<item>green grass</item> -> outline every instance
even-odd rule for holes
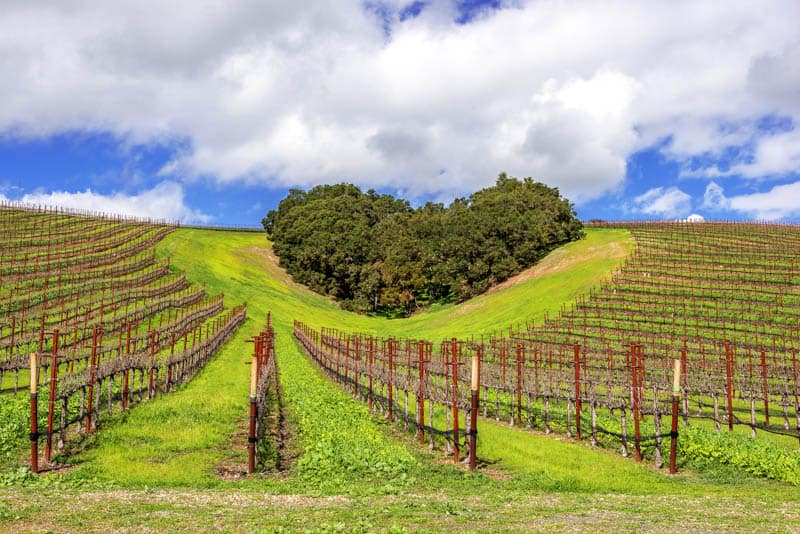
[[[378,423],[370,414],[366,406],[353,400],[349,394],[342,390],[331,386],[321,375],[310,360],[300,357],[282,358],[278,360],[286,404],[291,407],[298,432],[298,438],[303,451],[297,466],[300,477],[311,483],[335,489],[341,487],[354,478],[371,478],[384,482],[399,477],[405,477],[418,466],[412,455],[398,442],[388,439]],[[276,348],[279,354],[292,353],[294,342],[290,337],[282,336]]]
[[[796,488],[751,477],[740,471],[683,472],[675,478],[604,449],[483,420],[480,427],[479,455],[485,466],[475,474],[452,465],[440,452],[418,447],[399,425],[387,425],[323,377],[295,345],[290,331],[295,318],[311,325],[432,339],[492,333],[517,322],[539,320],[604,278],[619,264],[619,256],[605,252],[632,248],[625,231],[589,229],[587,239],[559,250],[549,261],[570,266],[460,305],[439,306],[406,320],[390,320],[342,312],[333,302],[294,285],[267,259],[268,245],[262,234],[182,230],[172,233],[158,246],[159,255],[172,257],[172,266],[188,272],[190,280],[203,283],[211,294],[224,291],[228,305],[247,300],[249,321],[195,379],[175,393],[144,403],[106,425],[78,460],[78,468],[66,475],[31,479],[21,474],[5,478],[15,486],[3,490],[0,476],[0,530],[28,531],[44,528],[56,531],[128,529],[343,532],[423,530],[503,531],[536,530],[784,530],[796,528],[800,499]],[[244,447],[231,445],[247,414],[248,361],[252,348],[245,340],[260,330],[267,310],[272,311],[284,394],[291,401],[301,455],[295,471],[283,476],[255,476],[243,481],[226,481],[215,475],[216,466],[244,464]],[[319,458],[339,446],[362,452],[365,445],[381,451],[372,459],[359,452],[342,465]],[[321,451],[313,448],[336,426],[349,426],[341,439],[328,441]],[[324,479],[361,461],[368,466],[327,485]],[[369,468],[394,455],[399,468],[374,475]],[[337,425],[336,414],[324,408],[334,402],[348,414],[348,425]],[[332,470],[303,472],[303,461]]]
[[[78,456],[79,468],[69,476],[112,481],[128,486],[159,485],[215,486],[221,482],[213,469],[221,463],[233,461],[227,447],[245,416],[249,370],[244,364],[252,350],[244,341],[259,331],[267,312],[271,311],[277,335],[279,357],[288,364],[281,365],[284,389],[291,406],[296,406],[298,422],[305,420],[300,404],[316,386],[313,369],[292,340],[291,327],[295,317],[317,325],[335,325],[341,328],[430,337],[487,333],[503,327],[525,310],[543,315],[545,309],[554,312],[564,302],[607,273],[620,261],[603,258],[603,251],[620,241],[627,245],[624,232],[589,230],[587,238],[555,252],[555,258],[593,275],[582,274],[569,283],[569,270],[533,279],[458,306],[448,305],[405,321],[370,317],[341,311],[335,303],[292,284],[265,256],[270,249],[262,234],[182,230],[169,235],[158,247],[159,256],[169,256],[175,269],[186,270],[191,281],[202,282],[210,294],[224,293],[227,305],[248,301],[248,322],[194,380],[175,393],[145,404],[119,417],[125,420],[107,425],[84,454]],[[353,464],[379,441],[370,415],[360,406],[358,414],[350,414],[357,428],[350,434],[362,434],[364,452],[354,453]],[[359,449],[344,433],[331,442],[321,437],[331,430],[310,424],[300,440],[319,457],[319,440]],[[317,389],[329,399],[347,397],[327,383]],[[447,318],[454,316],[457,326],[450,331]],[[301,458],[300,465],[311,471],[317,469]],[[317,427],[317,435],[306,435],[312,425]]]
[[[213,468],[232,456],[243,462],[244,450],[230,450],[226,445],[235,431],[237,422],[244,418],[243,403],[248,394],[248,383],[239,376],[248,372],[244,364],[247,358],[241,349],[247,337],[245,324],[207,365],[205,370],[178,391],[144,403],[106,423],[95,436],[91,447],[77,458],[78,468],[69,477],[122,482],[128,485],[146,486],[155,484],[164,486],[189,485],[204,487],[217,485],[220,481]],[[251,318],[248,323],[251,327],[254,322]]]

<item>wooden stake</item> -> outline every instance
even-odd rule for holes
[[[30,426],[31,458],[31,470],[34,474],[39,472],[38,463],[38,398],[37,389],[38,377],[37,354],[32,352],[30,355],[30,413],[31,417]]]
[[[472,356],[471,391],[470,422],[470,427],[469,436],[470,440],[469,461],[469,470],[475,470],[477,465],[477,417],[479,405],[480,371],[480,363],[483,347],[479,346],[476,354]]]
[[[675,474],[677,470],[677,450],[678,428],[678,418],[679,402],[681,394],[680,380],[681,366],[681,360],[677,358],[674,362],[672,405],[671,434],[669,469],[670,474]]]

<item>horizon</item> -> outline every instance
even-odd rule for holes
[[[71,216],[94,218],[104,218],[129,222],[140,222],[148,224],[157,224],[187,228],[193,228],[215,230],[246,231],[265,231],[262,224],[255,225],[241,224],[217,224],[197,222],[185,222],[175,219],[168,219],[111,212],[95,211],[89,209],[68,207],[51,204],[34,204],[0,198],[0,209],[17,209],[31,211],[49,212]],[[713,224],[747,224],[789,226],[800,226],[800,222],[774,221],[759,219],[707,219],[695,213],[686,217],[674,219],[653,218],[607,219],[596,218],[588,219],[577,218],[584,225],[622,225],[642,223],[649,224],[669,223],[692,224],[706,223]]]

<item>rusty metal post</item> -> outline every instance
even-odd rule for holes
[[[167,375],[165,387],[165,392],[169,392],[171,388],[173,373],[173,361],[175,351],[176,333],[173,331],[171,334],[171,340],[170,357],[168,361],[167,368]]]
[[[792,357],[793,379],[794,385],[793,390],[795,402],[795,415],[797,419],[797,423],[798,439],[800,439],[800,398],[798,384],[798,366],[797,361],[796,350],[793,346],[792,351]]]
[[[761,352],[761,360],[763,387],[764,402],[765,420],[765,426],[769,427],[769,401],[768,397],[769,393],[768,388],[768,381],[767,372],[766,357],[765,350],[762,345]]]
[[[52,447],[53,422],[54,416],[54,407],[58,370],[57,353],[58,349],[59,333],[59,329],[54,329],[53,334],[52,361],[51,362],[48,407],[48,417],[45,456],[45,461],[49,463],[51,459]]]
[[[631,347],[632,379],[633,397],[634,436],[635,446],[635,460],[639,463],[642,459],[640,437],[640,418],[639,395],[640,388],[639,381],[639,346],[634,343]]]
[[[345,351],[343,360],[344,362],[344,383],[346,388],[349,379],[350,355],[351,339],[350,335],[347,335],[345,345]]]
[[[256,444],[257,440],[256,433],[257,411],[257,391],[258,371],[257,356],[252,356],[251,369],[250,402],[248,445],[248,474],[254,473],[256,465]]]
[[[15,344],[16,319],[16,315],[12,316],[11,334],[10,347],[9,358],[13,359]],[[24,327],[24,323],[21,327],[21,331]],[[23,315],[24,313],[24,307],[23,309]]]
[[[733,392],[733,365],[731,347],[729,342],[725,340],[724,349],[725,347],[726,365],[726,389],[727,401],[728,421],[729,431],[733,432],[733,406],[732,402]]]
[[[389,369],[388,376],[388,420],[393,423],[394,417],[393,406],[394,402],[393,402],[394,362],[394,341],[390,338],[388,341],[388,365]]]
[[[128,367],[129,362],[127,357],[130,353],[131,341],[131,324],[128,320],[126,330],[126,351],[125,368],[123,372],[123,381],[122,404],[122,410],[126,409],[128,405],[129,391],[129,371]]]
[[[37,353],[30,353],[30,417],[31,415],[30,428],[31,456],[31,470],[34,474],[39,472],[38,461],[38,440],[39,436],[38,429],[38,395],[37,390],[38,376]]]
[[[576,438],[579,442],[581,439],[581,395],[580,356],[580,345],[576,342],[574,346],[574,368],[575,390],[575,414],[576,434]]]
[[[44,339],[45,329],[44,331],[45,323],[45,311],[42,312],[41,320],[39,336],[39,347],[38,351],[40,354],[43,352],[44,344]],[[44,304],[46,307],[46,292],[47,282],[45,282]]]
[[[355,378],[354,383],[354,389],[353,393],[356,398],[360,398],[360,379],[361,379],[359,370],[360,366],[360,347],[359,338],[355,337],[353,341],[354,347],[354,374]]]
[[[154,366],[155,360],[156,338],[156,333],[152,331],[151,332],[150,362],[149,377],[149,386],[148,395],[151,399],[155,395],[154,384]]]
[[[417,401],[419,432],[419,440],[420,444],[424,444],[424,438],[425,434],[424,427],[424,375],[424,353],[425,349],[424,345],[424,341],[419,341],[418,346],[418,369],[419,379]]]
[[[337,336],[336,351],[336,375],[335,379],[337,383],[341,383],[341,371],[340,367],[341,351],[341,336],[339,335]]]
[[[452,385],[452,395],[453,437],[453,446],[454,462],[457,463],[460,461],[459,431],[458,395],[458,343],[456,338],[452,338],[451,343]]]
[[[373,372],[374,350],[374,338],[370,336],[369,343],[368,368],[369,379],[368,377],[369,385],[369,409],[372,410],[373,408]]]
[[[85,427],[87,435],[91,430],[92,415],[95,378],[95,372],[96,368],[98,327],[96,324],[93,328],[92,341],[92,348],[90,364],[90,372],[89,385],[87,409],[87,417]]]
[[[669,474],[675,474],[677,470],[677,450],[678,428],[678,417],[679,403],[681,395],[680,381],[681,365],[681,360],[677,358],[674,362],[673,387],[672,400],[672,410],[671,431],[670,435],[671,439],[670,447]]]
[[[517,381],[516,394],[517,399],[516,408],[517,408],[516,421],[517,426],[522,427],[521,418],[522,392],[522,376],[523,354],[523,350],[521,345],[517,343],[516,360]]]
[[[683,387],[684,391],[683,414],[684,424],[688,425],[689,410],[688,403],[688,395],[687,354],[687,341],[684,339],[683,347],[681,353],[681,360]]]

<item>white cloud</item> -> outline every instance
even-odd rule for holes
[[[118,192],[107,195],[101,194],[88,189],[82,192],[54,191],[29,193],[13,200],[27,204],[55,206],[96,212],[113,213],[128,216],[142,217],[187,223],[207,223],[211,221],[210,216],[187,207],[184,201],[183,187],[178,183],[165,181],[148,190],[144,190],[132,195]],[[0,193],[0,201],[11,200]]]
[[[77,0],[66,5],[5,4],[0,25],[0,133],[34,138],[71,130],[106,130],[137,143],[177,137],[192,147],[163,169],[165,177],[304,186],[334,180],[350,180],[364,185],[399,188],[419,194],[462,193],[490,183],[499,171],[542,179],[578,200],[594,198],[621,185],[630,154],[668,135],[673,140],[665,151],[676,159],[722,154],[726,147],[749,143],[757,147],[752,161],[740,171],[748,177],[796,171],[800,148],[793,138],[767,135],[756,127],[758,119],[771,113],[799,123],[800,3],[786,0],[754,5],[746,1],[643,3],[533,1],[481,16],[465,27],[454,24],[454,2],[432,2],[418,17],[400,22],[395,11],[389,39],[379,19],[360,2],[222,2],[132,0],[109,3]],[[388,2],[396,11],[405,3]]]
[[[729,197],[725,195],[724,191],[720,186],[713,182],[708,185],[705,192],[703,207],[709,209],[719,211],[730,211],[739,213],[755,219],[771,221],[792,217],[800,216],[800,181],[776,186],[767,191],[755,193],[737,195]]]
[[[711,182],[707,185],[704,196],[702,207],[714,211],[726,210],[730,208],[728,200],[724,193],[724,189],[715,182]]]
[[[671,218],[680,217],[686,215],[691,209],[691,196],[675,187],[666,188],[660,187],[656,187],[639,196],[634,198],[634,211],[648,215],[661,216]]]
[[[777,176],[800,171],[800,129],[793,130],[763,137],[757,141],[753,161],[732,166],[728,174],[740,175],[751,178]]]

